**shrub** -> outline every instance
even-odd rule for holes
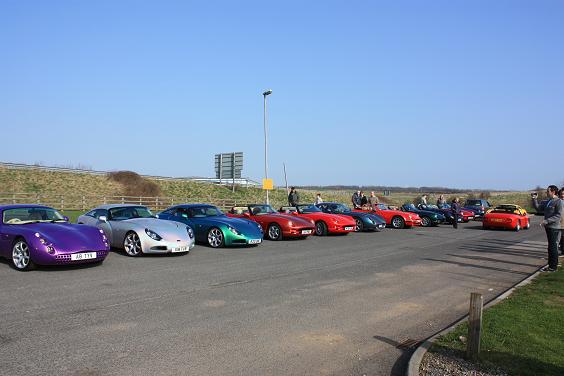
[[[107,174],[109,180],[119,183],[124,187],[124,194],[128,196],[141,197],[156,197],[161,196],[161,191],[159,186],[154,182],[142,177],[137,173],[130,171],[118,171],[116,172],[111,172]]]

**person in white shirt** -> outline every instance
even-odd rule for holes
[[[316,196],[315,203],[316,205],[322,203],[323,201],[321,197],[321,194],[319,193],[318,192]]]

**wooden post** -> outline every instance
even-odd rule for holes
[[[471,293],[470,301],[469,318],[468,338],[466,356],[467,360],[475,361],[478,359],[480,348],[480,341],[482,324],[483,296],[478,293]]]

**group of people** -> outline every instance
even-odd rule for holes
[[[556,271],[558,266],[558,255],[564,255],[564,187],[559,190],[556,185],[549,185],[546,190],[547,200],[538,202],[538,193],[531,193],[533,207],[544,214],[544,218],[540,225],[545,229],[548,242],[548,266],[542,269],[543,271],[552,272]]]
[[[378,198],[372,190],[369,197],[366,196],[363,191],[357,190],[359,191],[354,192],[351,199],[353,207],[356,209],[366,207],[374,208],[379,202]]]

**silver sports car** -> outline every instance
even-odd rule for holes
[[[187,253],[194,247],[195,241],[194,232],[190,227],[178,222],[157,219],[147,207],[136,205],[113,204],[100,206],[78,217],[77,223],[95,226],[104,231],[112,247],[124,249],[129,256],[137,256],[143,253]]]

